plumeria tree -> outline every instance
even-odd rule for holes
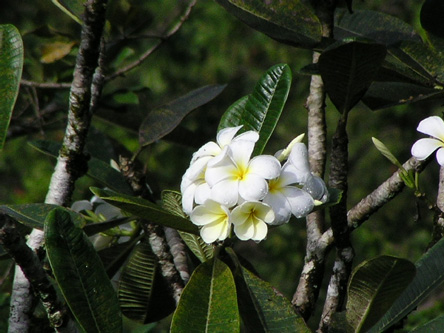
[[[9,23],[0,25],[0,148],[7,138],[39,127],[15,117],[9,124],[12,114],[31,104],[48,130],[59,125],[49,119],[61,119],[66,126],[63,138],[58,141],[40,140],[29,143],[38,150],[57,159],[44,203],[6,204],[0,206],[2,225],[0,240],[6,258],[15,260],[15,267],[10,305],[9,332],[46,331],[120,332],[154,330],[158,321],[165,323],[172,332],[380,332],[399,328],[411,312],[444,282],[444,122],[438,113],[419,122],[417,130],[429,138],[419,137],[411,148],[411,157],[402,164],[381,140],[372,139],[377,150],[395,166],[395,172],[373,191],[359,198],[350,198],[348,118],[359,101],[373,110],[444,98],[444,8],[440,0],[426,0],[420,9],[421,32],[401,20],[376,11],[352,11],[352,0],[293,1],[217,0],[218,7],[250,27],[285,45],[311,51],[313,62],[300,69],[299,75],[310,76],[310,85],[305,87],[308,114],[305,133],[291,132],[289,144],[280,142],[278,152],[271,148],[292,87],[292,69],[282,62],[265,71],[249,94],[231,103],[220,119],[210,142],[179,126],[190,112],[211,102],[226,88],[220,83],[197,88],[146,113],[149,88],[118,80],[140,66],[185,25],[195,6],[196,0],[181,1],[167,15],[157,8],[144,12],[145,5],[123,1],[90,0],[54,1],[72,25],[68,33],[46,26],[29,33],[55,39],[41,50],[38,66],[32,54],[27,54],[27,34]],[[359,232],[361,225],[407,186],[411,196],[423,200],[434,216],[428,248],[416,263],[401,257],[384,255],[357,262],[351,236]],[[284,295],[262,277],[239,248],[249,241],[267,243],[267,236],[291,223],[305,223],[306,253],[293,253],[304,258],[304,265],[293,287],[294,295]],[[174,177],[181,188],[154,189],[155,177],[142,167],[144,155],[157,142],[167,140],[196,148],[187,158],[190,166]],[[130,149],[90,125],[97,117],[137,133],[139,142]],[[440,167],[437,199],[421,189],[419,175],[431,161],[434,151]],[[85,174],[96,182],[81,200],[74,200],[76,186]],[[435,319],[413,330],[422,333],[444,328],[444,316],[437,314]],[[337,122],[329,134],[326,119],[334,113]],[[148,14],[156,10],[163,19],[153,18]],[[334,259],[330,266],[327,254],[333,253]],[[149,46],[134,42],[149,39]],[[44,313],[47,319],[39,322],[39,314]],[[68,101],[65,110],[59,100]],[[168,163],[175,164],[172,153]]]

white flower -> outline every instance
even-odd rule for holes
[[[201,226],[200,233],[203,240],[207,243],[211,243],[217,240],[225,240],[229,236],[230,230],[230,225],[229,221],[230,215],[228,208],[212,200],[206,200],[203,204],[195,207],[190,216],[191,221],[196,225]]]
[[[259,138],[258,133],[252,131],[248,131],[235,137],[235,136],[242,126],[236,126],[238,127],[226,128],[219,132],[216,139],[217,143],[213,142],[209,142],[203,146],[196,152],[194,153],[189,167],[183,176],[181,184],[182,202],[182,208],[186,214],[190,214],[194,206],[194,203],[201,204],[209,197],[209,188],[205,180],[205,172],[209,161],[216,156],[220,154],[225,147],[236,141],[248,141],[254,144]]]
[[[233,209],[230,219],[234,226],[234,232],[240,240],[247,240],[251,239],[257,241],[261,241],[266,237],[268,230],[267,224],[271,224],[274,219],[274,212],[269,205],[259,202],[249,202],[247,201]]]
[[[283,167],[280,176],[277,178],[269,181],[269,191],[263,201],[272,207],[275,214],[275,219],[272,225],[280,225],[288,222],[292,214],[299,218],[305,216],[312,211],[314,204],[314,199],[310,194],[297,186],[299,177],[298,176],[297,170],[291,163],[287,162]]]
[[[243,140],[233,142],[228,146],[224,148],[223,152],[209,162],[207,168],[205,175],[205,179],[211,189],[211,198],[231,208],[238,203],[240,198],[246,201],[258,201],[264,198],[268,191],[268,185],[266,179],[270,179],[278,177],[280,172],[280,163],[275,157],[268,155],[257,156],[250,160],[254,147],[254,142]]]
[[[430,156],[433,152],[437,150],[436,156],[438,163],[442,166],[444,166],[444,123],[443,119],[437,116],[431,116],[421,121],[416,129],[420,132],[431,136],[434,138],[426,138],[420,139],[413,144],[411,151],[412,156],[413,156],[419,160],[423,160]]]

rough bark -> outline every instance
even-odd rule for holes
[[[77,56],[69,98],[68,121],[62,145],[50,183],[45,202],[50,204],[63,205],[69,204],[74,188],[75,181],[87,171],[87,160],[83,153],[92,114],[91,101],[91,91],[95,89],[95,96],[101,90],[101,86],[92,87],[98,82],[93,82],[93,76],[99,63],[100,46],[105,20],[106,0],[91,0],[86,2],[79,51]],[[9,325],[9,332],[27,332],[30,325],[30,314],[33,309],[33,299],[30,289],[29,281],[17,265],[14,280],[13,290],[11,298],[11,311]],[[33,250],[40,248],[43,242],[43,232],[35,228],[30,235],[28,246]]]

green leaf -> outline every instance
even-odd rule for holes
[[[213,257],[213,252],[214,248],[213,245],[205,243],[200,236],[180,231],[179,232],[180,236],[189,248],[196,256],[201,262],[205,262]],[[162,205],[164,209],[173,214],[181,217],[186,218],[186,214],[183,213],[181,205],[181,193],[174,191],[166,190],[162,192]]]
[[[240,321],[237,302],[236,289],[233,276],[228,266],[218,259],[214,258],[209,261],[200,264],[193,273],[182,294],[177,308],[173,316],[171,327],[171,333],[182,332],[240,332]]]
[[[106,271],[109,278],[112,279],[117,272],[120,271],[123,265],[126,261],[135,246],[140,240],[143,237],[139,236],[129,241],[122,243],[116,243],[111,246],[98,251],[98,254],[104,266]]]
[[[223,116],[219,128],[221,129],[228,126],[236,126],[243,125],[242,131],[252,130],[259,133],[259,139],[255,146],[253,156],[258,155],[262,153],[279,119],[288,96],[291,84],[292,77],[290,68],[285,64],[280,64],[272,67],[265,73],[255,86],[253,93],[249,95],[247,100],[241,99],[235,105],[231,106]]]
[[[350,111],[360,100],[376,77],[377,73],[386,54],[386,49],[384,45],[360,41],[353,40],[351,41],[336,43],[331,46],[322,53],[319,59],[319,68],[327,93],[335,106],[341,113]]]
[[[403,104],[408,104],[420,101],[439,99],[444,98],[444,90],[429,88],[414,84],[401,82],[373,82],[362,100],[371,110],[376,110]]]
[[[225,248],[235,267],[235,278],[238,295],[239,306],[243,320],[248,332],[271,332],[282,333],[286,332],[290,333],[297,332],[305,333],[311,332],[301,317],[295,313],[290,301],[281,294],[267,282],[261,279],[242,266],[232,248]]]
[[[87,175],[101,183],[105,187],[127,194],[132,194],[133,192],[130,186],[126,181],[125,177],[118,171],[110,166],[112,165],[92,156],[88,161],[88,168]],[[59,143],[42,140],[37,140],[28,143],[34,148],[50,156],[57,158],[61,146]]]
[[[19,222],[31,228],[35,228],[43,231],[46,217],[53,209],[58,208],[68,213],[71,217],[71,219],[75,225],[79,227],[83,227],[86,223],[82,215],[71,210],[55,205],[51,204],[37,203],[31,204],[5,205],[0,206],[1,211],[17,220]]]
[[[389,256],[381,256],[362,263],[355,269],[351,277],[348,288],[346,311],[347,324],[351,326],[353,332],[365,332],[370,328],[382,317],[397,298],[406,288],[415,276],[415,268],[414,264],[407,260]]]
[[[423,28],[428,32],[440,38],[444,38],[444,23],[442,19],[444,15],[444,4],[442,0],[426,0],[423,4],[420,14],[420,21]]]
[[[227,85],[212,85],[210,86],[205,86],[195,90],[165,105],[155,109],[148,113],[148,114],[141,124],[139,131],[139,141],[142,146],[148,145],[160,139],[169,133],[177,127],[185,116],[195,109],[207,103],[219,95]]]
[[[19,32],[12,24],[8,24],[4,25],[0,25],[0,150],[3,148],[7,132],[12,114],[19,90],[21,77],[22,73],[24,52],[23,47],[23,43]]]
[[[401,164],[398,160],[391,152],[384,143],[383,143],[379,140],[373,137],[372,138],[373,143],[380,153],[385,157],[393,164],[399,168],[403,168]]]
[[[442,330],[444,326],[444,316],[441,316],[425,324],[410,331],[412,333],[432,333],[436,332],[437,333],[442,332]]]
[[[430,295],[430,293],[442,284],[444,280],[444,239],[441,239],[426,253],[422,257],[415,265],[416,267],[416,276],[407,288],[394,303],[381,320],[380,319],[376,325],[375,324],[369,332],[380,332],[386,330],[395,324],[407,315],[424,300]]]
[[[131,319],[141,323],[147,323],[157,321],[165,317],[174,311],[175,305],[175,301],[171,296],[165,283],[161,283],[163,278],[158,269],[157,257],[153,254],[150,245],[146,242],[142,240],[136,247],[132,253],[128,262],[124,267],[120,276],[118,294],[121,309],[123,314]]]
[[[123,210],[140,217],[148,220],[151,222],[156,223],[182,231],[198,235],[200,230],[189,220],[179,216],[171,214],[157,205],[138,197],[135,197],[115,192],[111,190],[105,190],[92,187],[91,191],[96,195],[107,202]]]
[[[80,24],[82,24],[82,17],[84,10],[84,4],[86,0],[52,0],[53,3],[66,14],[69,16],[75,21]]]
[[[226,111],[222,116],[220,122],[218,126],[218,132],[223,129],[229,127],[234,127],[238,126],[243,123],[242,120],[242,116],[245,111],[247,102],[250,97],[250,94],[241,98],[228,107]]]
[[[400,19],[381,12],[366,10],[356,10],[351,14],[345,9],[338,8],[335,12],[335,22],[334,35],[336,39],[343,39],[353,37],[359,37],[373,40],[386,45],[391,45],[400,41],[408,40],[415,41],[421,41],[421,39],[413,27]]]
[[[69,214],[63,210],[56,207],[48,216],[45,222],[45,241],[47,254],[54,276],[67,303],[80,326],[87,332],[122,332],[122,318],[116,294],[107,275],[100,259],[86,236],[81,229],[75,226]]]
[[[85,225],[84,229],[83,230],[87,236],[91,236],[110,229],[123,224],[127,223],[130,219],[127,217],[121,217],[123,218],[118,218],[113,220],[109,220],[104,222],[92,223]]]
[[[278,2],[268,1],[244,0],[217,0],[227,11],[254,29],[259,31],[280,42],[298,47],[307,48],[312,48],[320,42],[322,37],[320,21],[311,8],[307,6],[298,0],[282,0]]]

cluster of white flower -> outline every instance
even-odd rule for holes
[[[278,152],[275,156],[261,155],[250,159],[259,136],[257,132],[248,131],[236,136],[242,126],[222,129],[217,135],[217,143],[209,142],[194,153],[189,167],[183,177],[181,185],[182,205],[184,211],[195,225],[201,226],[200,233],[203,240],[207,243],[226,239],[230,235],[232,226],[238,239],[260,241],[266,237],[268,230],[267,225],[278,225],[288,222],[292,214],[299,218],[305,216],[312,211],[313,207],[328,200],[328,191],[322,179],[311,174],[309,169],[307,149],[300,141],[303,136],[296,138],[287,149]],[[280,161],[288,160],[282,166]]]
[[[434,151],[437,151],[436,156],[438,163],[442,166],[444,166],[444,123],[443,119],[437,116],[431,116],[421,121],[416,129],[420,132],[431,136],[431,138],[423,138],[416,141],[411,150],[411,154],[419,160],[424,160],[430,156]]]

